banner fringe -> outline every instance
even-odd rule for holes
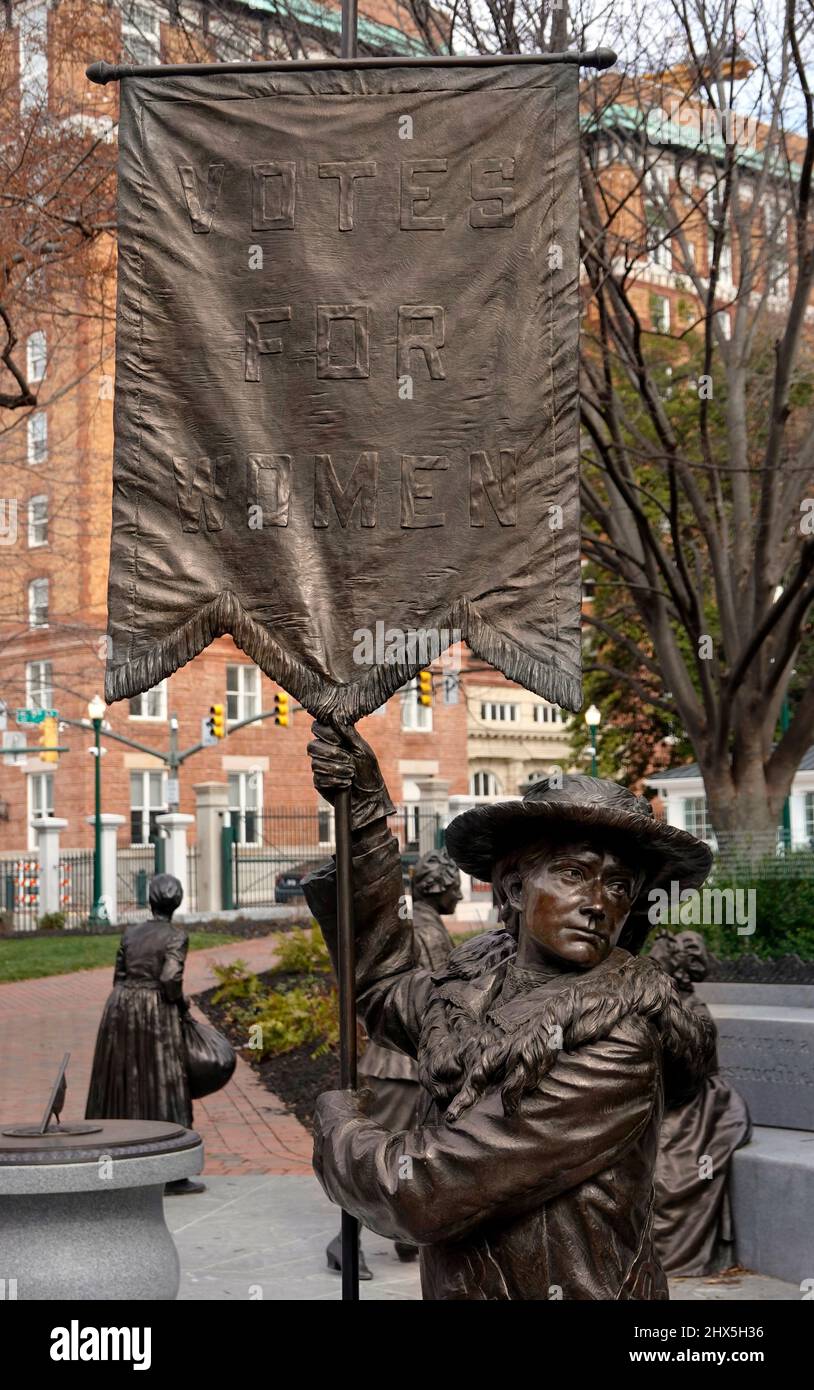
[[[358,683],[335,685],[286,653],[265,628],[248,615],[232,590],[226,590],[143,655],[114,666],[108,661],[105,679],[105,698],[108,704],[146,692],[201,653],[216,637],[231,635],[236,645],[269,677],[303,705],[320,723],[354,723],[380,706],[418,673],[427,662],[387,662],[373,667]],[[583,703],[580,672],[563,669],[550,659],[534,657],[481,618],[466,598],[452,604],[447,617],[435,619],[425,631],[458,631],[472,652],[510,679],[566,710],[577,712]]]

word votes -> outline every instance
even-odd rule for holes
[[[345,530],[356,512],[360,527],[376,528],[379,512],[379,453],[373,450],[361,452],[343,482],[338,476],[330,453],[314,455],[313,490],[313,526],[319,529],[338,524]],[[235,476],[230,454],[213,456],[173,456],[173,469],[183,530],[216,532],[224,529],[228,489]],[[469,453],[469,525],[483,528],[489,515],[503,526],[517,525],[517,451],[501,448],[497,461],[481,450]],[[293,460],[291,454],[253,453],[248,455],[246,475],[246,525],[250,531],[288,526],[292,499]],[[449,470],[446,456],[401,455],[400,498],[400,527],[408,530],[444,526],[448,518],[433,496],[433,474]]]
[[[471,228],[483,230],[515,226],[515,159],[506,155],[474,158],[469,164],[471,201],[468,220]],[[299,188],[296,160],[282,160],[251,164],[251,223],[253,231],[283,231],[295,229]],[[401,161],[398,220],[401,230],[432,232],[445,230],[448,216],[433,201],[439,190],[436,176],[448,173],[448,159],[440,157]],[[354,232],[356,220],[355,197],[357,181],[378,178],[380,165],[375,160],[346,160],[319,163],[318,178],[336,183],[336,200],[330,221],[340,232]],[[176,165],[194,234],[209,235],[218,209],[226,164],[220,161],[208,164],[205,188],[193,164]],[[425,175],[434,175],[434,187],[420,178]]]

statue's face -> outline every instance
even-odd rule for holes
[[[443,891],[438,897],[438,911],[443,915],[449,915],[453,914],[457,905],[462,899],[462,893],[458,882],[443,890]]]
[[[518,870],[517,903],[521,913],[520,944],[522,957],[527,960],[533,957],[558,969],[589,969],[604,961],[617,942],[629,914],[639,886],[639,877],[636,869],[612,852],[591,841],[574,841],[555,847],[526,868]]]

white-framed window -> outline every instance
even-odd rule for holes
[[[26,707],[30,709],[48,709],[53,708],[53,670],[51,661],[35,661],[26,663],[25,672],[26,700]]]
[[[334,816],[332,808],[326,807],[320,807],[317,812],[318,820],[318,838],[320,845],[333,845],[335,841]]]
[[[644,202],[645,231],[650,264],[666,271],[672,270],[673,260],[668,220],[665,211],[655,203]]]
[[[39,411],[29,415],[27,422],[27,460],[29,465],[39,465],[47,461],[48,451],[48,430],[47,417],[44,412]]]
[[[260,671],[256,665],[228,665],[226,669],[227,679],[227,722],[235,722],[249,719],[260,713]]]
[[[31,824],[32,819],[54,816],[54,774],[50,772],[36,772],[27,774],[28,834],[28,848],[32,850],[37,848],[37,834]]]
[[[262,828],[261,815],[263,803],[263,774],[261,770],[252,769],[228,774],[228,808],[232,817],[232,823],[237,829],[237,841],[241,844],[262,844]]]
[[[474,772],[470,778],[470,794],[474,796],[495,796],[501,793],[501,782],[493,771],[483,769]]]
[[[651,326],[654,331],[660,333],[668,333],[670,326],[670,302],[668,297],[651,293],[649,302],[650,308]]]
[[[518,722],[518,704],[507,702],[483,701],[480,708],[481,712],[480,716],[483,721],[492,722]]]
[[[23,115],[46,104],[48,92],[48,4],[40,3],[30,7],[20,15],[19,28],[20,110]]]
[[[814,847],[814,792],[807,792],[804,797],[804,817],[805,837],[808,844]]]
[[[536,723],[551,724],[567,724],[569,715],[558,706],[541,704],[534,704],[534,719]]]
[[[27,341],[27,373],[29,384],[40,380],[44,377],[47,360],[47,345],[45,332],[41,330],[36,330],[29,335]]]
[[[155,687],[129,700],[129,718],[145,720],[162,721],[167,720],[167,683],[165,679]]]
[[[432,706],[419,704],[417,679],[414,679],[401,689],[401,726],[404,731],[420,731],[427,732],[432,730]]]
[[[700,839],[711,841],[714,837],[712,827],[709,817],[706,797],[684,798],[684,812],[685,828]]]
[[[43,628],[48,626],[49,618],[49,596],[50,584],[48,578],[39,578],[30,582],[28,586],[28,607],[29,627],[34,628]]]
[[[156,822],[157,816],[169,810],[166,796],[167,788],[167,773],[162,770],[144,770],[130,772],[131,845],[143,845],[154,843],[159,836],[159,828]]]
[[[46,545],[48,541],[48,495],[40,494],[29,499],[28,506],[28,548],[34,548]]]
[[[135,65],[153,65],[160,62],[160,16],[158,10],[134,0],[122,6],[122,38],[125,60]]]

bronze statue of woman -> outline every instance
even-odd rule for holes
[[[420,967],[410,924],[400,911],[402,879],[398,846],[386,823],[389,800],[374,754],[357,731],[315,726],[310,751],[316,787],[329,800],[350,785],[357,962],[357,998],[369,1035],[416,1058],[425,1102],[422,1123],[395,1134],[374,1121],[358,1091],[331,1091],[319,1097],[315,1114],[314,1167],[330,1198],[381,1235],[419,1245],[422,1292],[430,1300],[667,1299],[669,1289],[653,1241],[654,1173],[665,1090],[672,1101],[694,1095],[710,1066],[714,1037],[708,1020],[686,1008],[672,980],[654,963],[637,955],[650,929],[650,890],[675,880],[682,889],[701,885],[710,869],[712,853],[697,837],[655,819],[650,804],[613,782],[580,775],[539,782],[520,800],[471,809],[446,829],[447,851],[461,869],[497,887],[504,926],[458,946],[440,970]],[[305,895],[333,953],[336,945],[335,866],[329,862],[304,882]]]
[[[183,976],[189,935],[171,922],[183,898],[182,883],[172,875],[158,874],[148,884],[152,919],[126,927],[115,960],[113,987],[99,1024],[85,1118],[165,1120],[190,1128],[193,1118],[180,1016],[189,1009],[183,994]],[[205,1191],[205,1184],[184,1179],[167,1184],[166,1191],[176,1194]]]

